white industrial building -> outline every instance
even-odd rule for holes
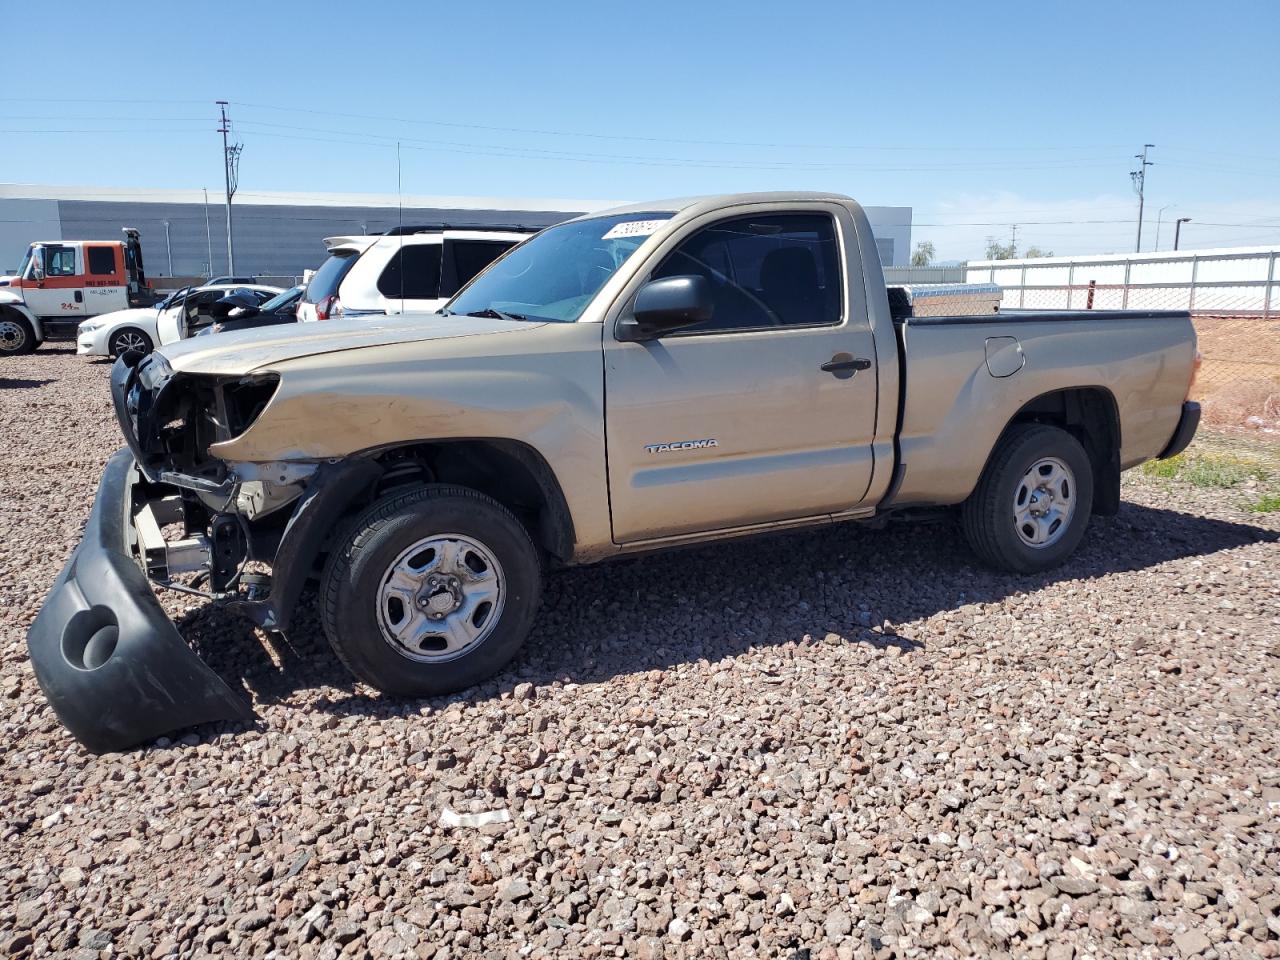
[[[383,232],[401,222],[407,225],[496,226],[539,228],[576,216],[629,201],[487,197],[261,192],[241,189],[233,204],[235,273],[278,276],[298,275],[322,261],[324,236]],[[158,189],[0,184],[0,273],[13,272],[30,242],[37,240],[117,239],[123,226],[137,227],[142,235],[146,268],[150,276],[209,276],[233,272],[228,269],[225,208],[220,192],[191,189]],[[866,207],[885,265],[905,265],[911,250],[911,207]]]

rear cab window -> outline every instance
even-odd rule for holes
[[[108,246],[85,246],[86,254],[88,273],[95,276],[110,276],[116,274],[116,262],[115,249]]]
[[[318,303],[328,297],[337,295],[338,289],[342,281],[358,259],[360,253],[355,250],[340,249],[334,251],[315,272],[303,296],[303,301],[307,303]]]

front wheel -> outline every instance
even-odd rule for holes
[[[117,359],[127,352],[135,352],[147,354],[153,351],[153,344],[151,339],[144,331],[131,327],[127,327],[113,333],[109,342],[109,349],[111,356]]]
[[[1066,430],[1043,424],[1017,424],[998,443],[976,489],[962,507],[962,525],[967,539],[975,553],[990,565],[1018,573],[1034,573],[1058,566],[1078,547],[1092,511],[1093,479],[1091,460],[1080,442]]]
[[[494,674],[512,659],[529,633],[538,604],[541,581],[540,557],[525,528],[508,510],[490,498],[466,488],[431,485],[375,502],[348,527],[325,567],[320,592],[321,619],[332,648],[356,677],[389,694],[412,696],[441,695],[469,687]]]
[[[31,326],[25,318],[13,315],[13,313],[0,311],[0,355],[19,355],[32,353],[36,346],[36,339]]]

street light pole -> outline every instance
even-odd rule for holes
[[[170,220],[163,221],[166,234],[166,244],[169,276],[173,278],[174,274],[171,242],[170,235]]]
[[[211,229],[208,204],[208,197],[207,188],[203,188],[204,200],[204,210],[206,222],[207,248],[206,279],[212,278],[213,274],[212,267],[212,252]]]
[[[1155,251],[1158,252],[1161,227],[1161,222],[1163,211],[1177,205],[1175,204],[1167,204],[1158,210],[1156,241],[1155,244]]]
[[[1184,218],[1178,218],[1175,223],[1175,234],[1174,251],[1178,250],[1179,247],[1180,231],[1182,223],[1190,222],[1192,218],[1186,217]]]
[[[1145,176],[1146,168],[1154,164],[1146,158],[1149,149],[1154,148],[1154,144],[1144,144],[1142,153],[1134,156],[1141,161],[1138,170],[1130,172],[1131,180],[1139,198],[1139,203],[1136,252],[1141,252],[1141,241],[1143,221]]]

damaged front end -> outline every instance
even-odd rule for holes
[[[123,357],[112,370],[110,390],[127,446],[108,461],[84,538],[60,575],[27,637],[36,676],[59,717],[77,738],[94,752],[124,749],[180,728],[217,720],[253,721],[253,709],[191,650],[156,600],[152,583],[230,605],[262,627],[284,632],[337,511],[380,473],[370,461],[227,463],[207,454],[209,446],[241,435],[263,411],[280,384],[276,374],[218,377],[174,372],[162,354]],[[245,572],[253,562],[270,565],[271,575]]]

